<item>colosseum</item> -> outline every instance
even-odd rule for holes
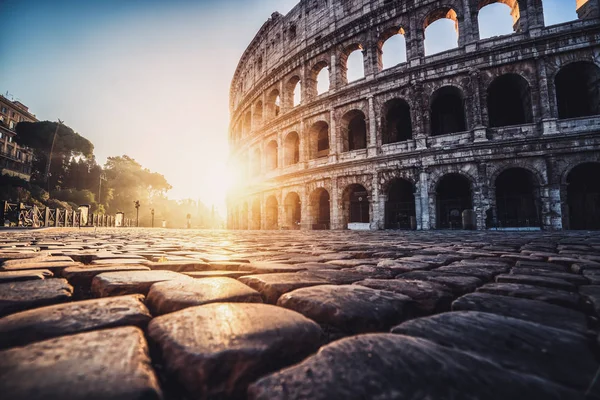
[[[572,0],[578,19],[548,27],[544,21],[543,0],[302,0],[285,16],[275,12],[261,28],[243,54],[233,78],[230,93],[230,155],[244,172],[243,185],[228,195],[228,226],[232,229],[540,229],[600,229],[600,0]],[[494,2],[510,6],[514,33],[483,39],[480,34],[479,11]],[[427,27],[441,19],[452,19],[458,46],[435,54],[426,53]],[[405,55],[396,65],[385,65],[387,41],[400,38],[405,44]],[[351,75],[351,59],[362,58],[358,79]]]

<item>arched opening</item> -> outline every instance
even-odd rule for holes
[[[261,172],[261,153],[260,149],[255,149],[252,156],[251,167],[251,176],[253,177],[259,175]]]
[[[274,88],[269,94],[267,98],[267,111],[270,119],[278,117],[280,113],[280,94],[278,90]]]
[[[383,129],[382,136],[382,143],[385,144],[400,142],[412,139],[412,125],[409,105],[406,101],[399,99],[394,99],[384,104],[384,109],[382,125]]]
[[[314,85],[313,89],[315,94],[319,95],[329,91],[330,87],[330,79],[329,74],[330,72],[327,63],[323,62],[319,62],[313,67],[312,72],[312,78],[314,81]]]
[[[354,44],[346,49],[346,50],[342,57],[341,69],[342,77],[342,81],[345,83],[349,83],[364,78],[364,59],[361,44]]]
[[[300,158],[299,151],[299,137],[297,132],[290,132],[286,137],[284,143],[284,165],[287,166],[299,163]]]
[[[545,26],[549,26],[563,23],[579,19],[576,9],[577,4],[584,2],[573,0],[566,1],[564,0],[543,0],[542,4]]]
[[[600,230],[600,178],[600,163],[593,162],[578,165],[572,169],[567,178],[567,198],[569,222],[569,228],[577,230]]]
[[[299,76],[293,76],[288,82],[286,86],[287,88],[287,103],[288,108],[292,108],[300,105],[302,99],[301,96],[301,81]]]
[[[312,229],[315,230],[330,230],[330,196],[328,191],[322,188],[319,188],[312,193],[310,198]]]
[[[254,122],[257,127],[261,125],[262,124],[263,112],[263,105],[262,101],[258,101],[255,106],[254,109]]]
[[[343,151],[350,151],[367,148],[367,135],[366,118],[363,112],[359,110],[352,110],[345,114],[342,119],[342,129]]]
[[[249,229],[248,228],[248,203],[244,202],[241,210],[240,213],[239,220],[240,218],[239,225],[240,229],[245,230]]]
[[[441,178],[436,188],[436,217],[438,229],[463,229],[462,218],[463,211],[472,209],[472,195],[471,182],[465,176],[455,173],[451,173]]]
[[[379,44],[379,66],[380,70],[390,68],[407,61],[405,31],[401,28],[392,28],[384,33],[380,39]]]
[[[275,170],[278,166],[278,146],[276,140],[271,140],[266,147],[266,167],[268,171]]]
[[[370,217],[369,194],[365,187],[359,184],[352,184],[345,189],[342,199],[343,199],[343,220],[349,229],[354,227],[360,229],[369,229],[363,224],[368,224],[370,221]]]
[[[451,8],[447,7],[443,7],[434,11],[427,16],[424,22],[424,31],[425,39],[424,43],[425,51],[425,55],[431,55],[458,47],[458,41],[459,37],[457,13]]]
[[[255,199],[252,203],[252,229],[255,230],[260,230],[261,228],[261,207],[259,199]]]
[[[385,229],[416,229],[416,213],[414,191],[414,185],[410,182],[404,179],[395,179],[390,183],[387,195],[387,200],[385,206]]]
[[[480,39],[484,39],[499,36],[511,34],[517,30],[520,13],[517,0],[481,0],[479,4],[478,21]]]
[[[490,85],[487,91],[487,100],[489,123],[489,127],[498,127],[530,123],[533,121],[530,88],[528,82],[520,75],[511,73],[497,77]]]
[[[540,212],[539,183],[532,172],[523,168],[509,168],[501,173],[497,178],[495,183],[496,193],[497,227],[503,228],[526,227],[540,227],[541,223]]]
[[[266,213],[265,218],[266,216],[266,224],[265,229],[274,230],[278,229],[278,204],[277,199],[273,196],[268,196],[266,203],[266,210],[265,208]]]
[[[431,105],[431,135],[436,136],[458,132],[462,132],[466,130],[466,123],[463,96],[461,90],[452,86],[445,86],[435,91],[432,96]]]
[[[310,145],[310,155],[311,159],[319,158],[328,156],[330,147],[329,144],[329,125],[323,121],[319,121],[312,125],[309,131]]]
[[[285,214],[286,227],[289,229],[299,230],[301,226],[301,203],[299,195],[294,192],[290,192],[286,197],[284,202]]]
[[[600,67],[590,62],[575,62],[564,67],[559,71],[555,78],[556,95],[559,118],[562,119],[584,117],[600,114]]]
[[[250,134],[252,127],[252,114],[250,110],[244,114],[243,127],[244,136],[246,136]]]

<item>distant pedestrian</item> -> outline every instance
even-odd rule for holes
[[[190,229],[191,227],[191,214],[188,213],[186,216],[187,224],[187,229]]]

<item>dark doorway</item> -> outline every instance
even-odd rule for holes
[[[361,111],[355,110],[349,112],[343,117],[342,122],[343,126],[347,129],[346,135],[344,138],[344,151],[351,151],[366,148],[367,130],[365,116]]]
[[[285,201],[286,224],[288,229],[300,229],[301,225],[301,203],[299,195],[293,192],[287,195]]]
[[[562,119],[584,117],[600,114],[600,68],[595,64],[588,62],[575,62],[562,68],[556,76],[555,81],[556,94],[559,118]]]
[[[441,179],[437,186],[436,191],[437,219],[437,229],[462,229],[462,215],[463,211],[472,209],[472,191],[470,181],[462,175],[453,173],[445,176]]]
[[[385,207],[385,229],[414,229],[416,222],[416,212],[415,205],[414,188],[413,184],[406,180],[402,179],[396,179],[389,186],[387,201]]]
[[[466,131],[466,124],[463,97],[461,92],[457,87],[447,86],[439,89],[432,95],[431,110],[431,135],[435,136]]]
[[[252,229],[256,230],[260,230],[261,228],[261,206],[259,201],[258,199],[253,201],[252,206]]]
[[[395,99],[386,104],[385,109],[385,117],[383,125],[384,128],[382,140],[383,144],[395,143],[412,139],[412,125],[409,105],[403,100]]]
[[[348,215],[348,223],[370,223],[368,191],[362,185],[356,184],[352,184],[346,190],[346,194],[344,198],[346,204]]]
[[[569,221],[569,228],[576,230],[600,230],[600,163],[584,163],[574,168],[569,174],[567,178],[567,197]]]
[[[330,196],[327,190],[323,189],[318,189],[311,195],[311,201],[313,216],[313,221],[312,230],[326,230],[330,229]]]
[[[523,77],[517,74],[506,74],[497,78],[490,84],[487,94],[487,99],[489,123],[489,127],[499,127],[524,124],[533,122],[532,113],[530,90],[528,83]]]
[[[496,227],[502,228],[523,227],[540,227],[541,223],[539,201],[539,184],[532,172],[522,168],[510,168],[501,173],[497,178],[495,183],[496,191],[496,202],[497,216]]]
[[[274,196],[270,196],[267,200],[266,205],[266,229],[278,229],[278,202]]]

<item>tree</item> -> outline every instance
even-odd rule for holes
[[[15,141],[20,145],[32,148],[34,155],[32,177],[33,182],[38,184],[45,183],[47,178],[50,190],[62,185],[65,178],[68,165],[72,158],[78,156],[93,157],[93,145],[90,141],[67,126],[56,122],[45,121],[41,122],[21,122],[17,124]],[[46,178],[46,166],[52,148],[50,176]]]

